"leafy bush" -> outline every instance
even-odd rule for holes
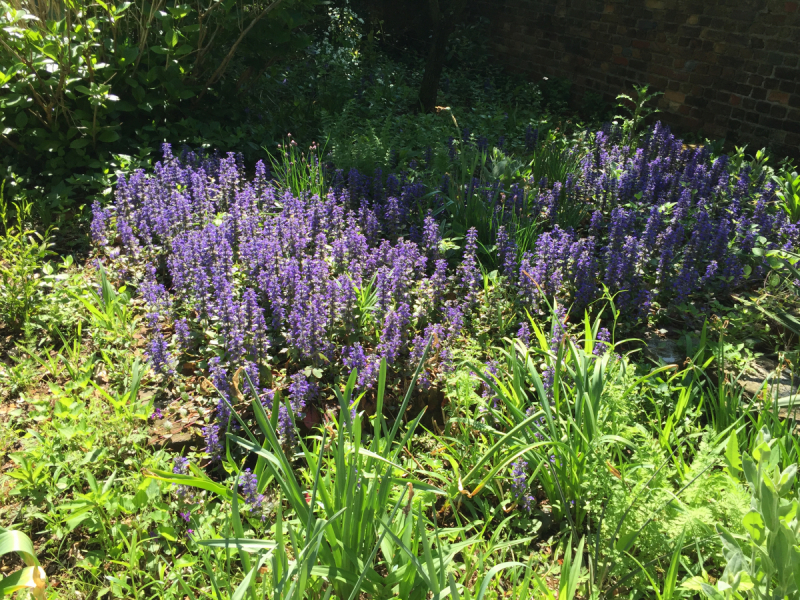
[[[94,193],[102,191],[110,184],[103,171],[114,153],[141,154],[143,148],[158,146],[164,140],[216,146],[240,146],[241,126],[224,131],[216,118],[203,123],[192,113],[228,104],[214,101],[227,89],[237,89],[278,57],[303,47],[309,39],[290,32],[306,19],[311,2],[299,0],[237,3],[231,0],[183,4],[179,2],[158,0],[153,3],[110,2],[85,5],[77,2],[0,4],[4,25],[0,34],[0,126],[7,165],[18,172],[33,171],[35,183],[46,182],[50,209],[67,208],[78,198],[70,198],[71,186]]]
[[[700,554],[715,555],[710,522],[736,526],[746,511],[746,496],[734,478],[714,468],[718,463],[722,437],[705,431],[696,420],[703,417],[697,408],[708,402],[700,389],[693,389],[690,370],[672,374],[673,364],[641,374],[629,360],[615,353],[626,341],[613,342],[612,331],[601,327],[601,321],[586,321],[568,330],[556,309],[547,332],[533,320],[522,339],[509,340],[495,374],[477,365],[473,367],[494,400],[484,406],[482,431],[494,432],[493,457],[481,457],[493,467],[468,496],[495,491],[527,515],[545,509],[570,528],[573,536],[586,534],[591,564],[587,593],[613,594],[614,590],[646,586],[643,574],[656,579],[652,567],[665,555],[685,553],[684,540]],[[637,407],[650,401],[660,414],[651,423],[656,431],[637,422],[642,416]],[[702,435],[702,442],[692,447],[691,456],[678,456],[674,445],[692,435]],[[654,394],[665,389],[679,400],[671,414],[660,413],[666,402]],[[505,494],[489,482],[505,469],[510,470],[510,483]],[[468,473],[458,476],[467,485],[481,462]]]
[[[232,504],[235,538],[198,542],[209,548],[238,548],[246,576],[236,593],[270,587],[278,598],[299,598],[315,587],[314,578],[326,579],[339,598],[353,598],[362,592],[382,596],[395,588],[403,598],[422,599],[432,590],[437,594],[449,588],[455,594],[456,586],[448,572],[455,555],[473,543],[473,539],[452,545],[445,541],[453,531],[437,532],[432,541],[427,536],[420,497],[443,492],[414,478],[396,461],[423,417],[420,413],[400,438],[400,419],[390,428],[382,413],[387,371],[385,358],[381,363],[377,387],[377,406],[374,425],[375,433],[367,446],[363,430],[367,418],[358,405],[365,395],[354,395],[358,372],[351,373],[343,393],[337,393],[340,405],[339,418],[330,423],[331,439],[326,427],[315,451],[299,442],[313,478],[310,490],[304,490],[278,435],[279,410],[276,404],[269,415],[259,401],[254,388],[252,406],[264,444],[259,443],[243,421],[239,421],[248,439],[228,433],[228,442],[259,456],[253,473],[241,472],[230,496]],[[239,504],[239,490],[243,490],[246,506],[253,507],[263,502],[266,481],[275,480],[299,522],[297,528],[287,521],[288,539],[284,542],[282,511],[279,503],[274,542],[244,540]],[[207,478],[157,473],[164,481],[207,488],[214,486]],[[399,417],[406,411],[427,351],[426,347],[399,409]],[[271,581],[264,578],[260,587],[252,574],[269,560],[272,573]],[[257,553],[257,564],[253,567],[247,553]],[[284,407],[291,413],[291,403]]]
[[[713,599],[730,598],[800,598],[800,498],[796,486],[797,463],[791,464],[781,471],[779,463],[783,457],[766,429],[762,429],[758,434],[752,456],[746,453],[739,457],[735,442],[728,454],[729,468],[735,473],[743,472],[751,490],[751,509],[741,521],[748,537],[740,541],[723,526],[717,526],[727,562],[725,570],[714,588],[704,581],[700,586],[705,596]]]
[[[49,259],[55,254],[52,250],[52,228],[47,228],[42,235],[30,226],[32,205],[25,197],[11,203],[6,201],[4,195],[4,184],[0,188],[0,255],[0,329],[5,329],[11,333],[23,333],[24,341],[29,342],[35,330],[42,330],[50,337],[55,336],[58,326],[70,320],[69,315],[62,313],[59,319],[54,319],[51,311],[46,310],[46,305],[60,303],[52,293],[54,287],[67,276],[65,272],[73,265],[72,256],[65,256],[59,264],[52,264]]]

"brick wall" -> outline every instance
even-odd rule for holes
[[[475,10],[490,19],[495,54],[507,68],[535,77],[558,77],[570,79],[577,91],[594,91],[611,100],[621,91],[630,91],[633,84],[650,84],[652,91],[662,91],[660,118],[682,131],[702,131],[705,135],[755,147],[767,146],[779,153],[800,157],[800,2],[793,0],[474,0]]]

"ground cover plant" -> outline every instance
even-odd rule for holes
[[[798,230],[795,171],[762,152],[722,154],[714,145],[690,146],[647,115],[648,90],[640,90],[628,116],[598,127],[559,127],[552,96],[534,86],[445,65],[442,94],[448,108],[424,117],[407,111],[419,71],[364,44],[356,54],[347,27],[319,38],[331,48],[295,68],[293,78],[311,74],[309,95],[324,104],[322,139],[318,125],[269,147],[260,163],[240,154],[166,144],[154,165],[121,173],[109,199],[92,204],[92,253],[86,261],[53,254],[54,229],[38,228],[32,196],[5,190],[0,207],[0,359],[0,589],[55,598],[601,598],[797,598],[800,593],[796,467],[798,459],[796,372],[798,339]],[[769,377],[755,392],[741,384],[750,363],[772,365]],[[520,110],[504,117],[509,97]]]

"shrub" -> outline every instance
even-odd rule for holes
[[[164,138],[224,146],[237,145],[242,132],[218,130],[218,120],[198,121],[191,114],[224,92],[220,82],[232,71],[238,74],[238,82],[225,78],[225,88],[235,89],[277,57],[307,44],[307,37],[286,33],[301,23],[313,0],[238,3],[231,0],[190,5],[170,0],[150,3],[23,3],[19,5],[0,4],[5,24],[0,33],[0,139],[10,167],[18,171],[30,170],[38,181],[55,185],[65,180],[88,191],[102,191],[108,183],[102,172],[112,153],[139,154],[142,148],[158,146]],[[71,190],[62,185],[51,191],[64,206]]]

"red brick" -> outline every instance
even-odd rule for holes
[[[768,3],[711,1],[702,5],[674,0],[647,0],[631,3],[616,0],[564,2],[560,0],[506,0],[502,2],[475,1],[476,11],[489,18],[492,50],[509,69],[538,80],[541,76],[570,78],[577,95],[590,89],[610,100],[622,89],[630,89],[633,84],[649,83],[653,90],[666,93],[659,100],[664,121],[676,126],[720,132],[720,137],[738,137],[743,142],[764,145],[770,140],[796,146],[791,153],[800,158],[795,132],[786,126],[800,109],[800,53],[800,0],[782,0]],[[758,5],[769,4],[763,11]]]
[[[789,93],[783,92],[777,90],[773,90],[769,92],[767,99],[772,102],[782,103],[780,104],[788,105],[789,101]]]
[[[770,111],[770,116],[781,119],[785,118],[787,114],[787,109],[783,106],[775,104],[777,105],[773,105]]]
[[[664,93],[664,96],[668,101],[673,102],[680,104],[684,102],[685,98],[685,94],[677,91],[669,90]]]

